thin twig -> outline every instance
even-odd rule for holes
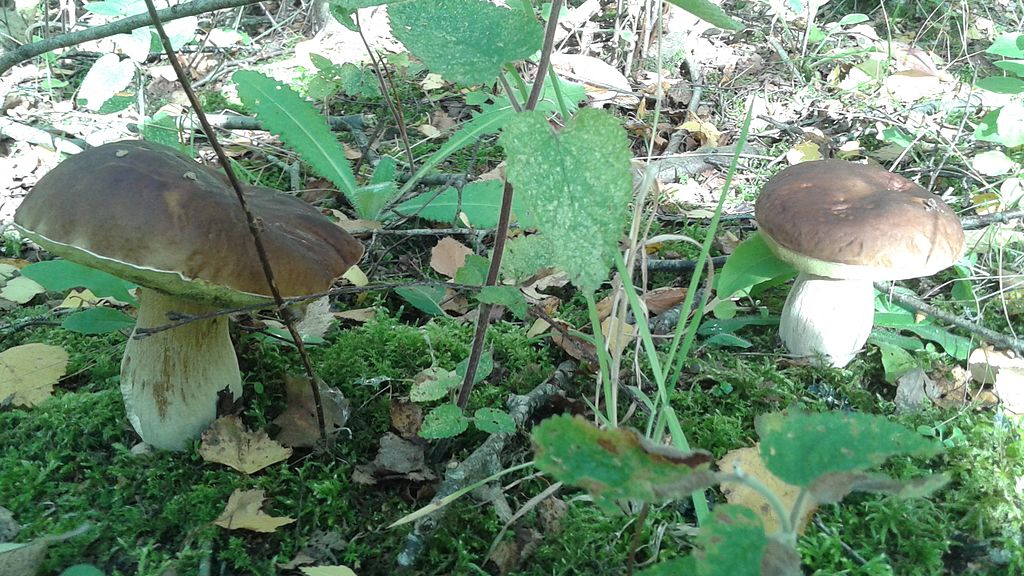
[[[285,308],[286,305],[277,285],[261,235],[262,224],[253,214],[248,205],[241,183],[235,174],[230,162],[204,112],[177,58],[161,21],[153,0],[145,0],[148,12],[166,54],[172,67],[220,162],[222,168],[235,192],[240,207],[244,214],[267,282],[277,308],[278,315],[287,327],[310,381],[320,437],[324,441],[329,441],[324,417],[319,383],[300,334],[296,328],[292,313]]]
[[[0,76],[14,66],[29,59],[51,51],[81,44],[86,42],[124,33],[129,33],[133,30],[151,25],[154,17],[151,13],[143,13],[105,24],[22,45],[0,56]],[[250,5],[261,0],[196,0],[158,11],[154,14],[164,23],[186,17],[224,9]]]
[[[939,309],[915,297],[906,295],[892,290],[892,285],[879,282],[874,284],[875,288],[884,294],[893,301],[912,310],[921,312],[966,331],[975,336],[990,343],[1005,349],[1011,349],[1024,355],[1024,340],[1000,333]]]
[[[409,170],[415,172],[415,158],[412,152],[408,136],[406,124],[402,110],[400,96],[394,82],[389,73],[385,75],[386,66],[378,65],[378,56],[367,40],[362,30],[358,11],[354,13],[357,32],[366,50],[368,56],[376,74],[381,92],[386,104],[395,118],[401,141],[405,152]],[[395,98],[391,98],[392,90]]]
[[[457,467],[450,469],[434,497],[435,502],[498,471],[501,467],[500,456],[507,442],[514,437],[515,433],[493,433],[463,461]],[[575,362],[565,361],[560,364],[550,378],[525,395],[511,395],[507,402],[509,414],[516,423],[516,430],[525,429],[526,424],[537,409],[547,405],[569,383],[576,368]],[[415,563],[432,532],[438,525],[447,511],[448,507],[440,509],[417,520],[412,531],[406,538],[405,545],[398,558],[399,565],[408,567]]]

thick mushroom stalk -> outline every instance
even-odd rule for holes
[[[177,327],[136,339],[134,333],[128,341],[122,362],[120,386],[129,420],[143,441],[159,449],[182,450],[215,420],[218,394],[226,388],[235,399],[241,394],[241,379],[234,349],[230,338],[227,316],[218,316],[213,318],[193,321]],[[151,328],[167,324],[169,312],[193,315],[203,314],[216,308],[142,288],[139,292],[139,305],[136,329]]]
[[[871,280],[840,280],[800,273],[787,298],[780,321],[780,335],[788,351],[796,357],[808,360],[818,366],[844,367],[852,360],[864,345],[872,329],[874,312],[874,292]]]

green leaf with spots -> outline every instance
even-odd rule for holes
[[[455,404],[445,404],[435,408],[426,415],[422,424],[419,435],[426,439],[432,439],[449,438],[462,433],[468,428],[469,420]]]
[[[466,84],[488,83],[494,81],[504,64],[528,58],[541,48],[544,32],[532,14],[518,8],[500,7],[486,0],[413,0],[408,2],[390,4],[388,12],[394,36],[429,68],[451,81]]]
[[[647,502],[661,502],[673,498],[687,496],[695,490],[710,486],[714,481],[713,475],[706,469],[713,458],[704,451],[684,453],[665,446],[651,444],[634,430],[622,428],[601,430],[582,418],[560,415],[546,420],[534,428],[532,435],[534,445],[536,467],[566,483],[587,489],[598,504],[605,508],[611,508],[614,500],[623,498],[641,500]]]
[[[787,483],[807,488],[824,474],[860,471],[879,466],[889,457],[899,455],[931,456],[942,450],[939,444],[881,416],[869,414],[828,412],[812,414],[793,411],[789,413],[772,413],[759,416],[755,423],[760,439],[760,455],[766,466],[771,472]]]
[[[587,109],[577,114],[559,134],[553,134],[544,114],[525,112],[516,116],[505,128],[499,140],[507,153],[507,175],[524,207],[530,214],[550,248],[553,264],[567,272],[571,281],[582,290],[593,293],[607,277],[626,222],[626,214],[632,191],[631,156],[625,132],[615,118],[601,110]]]
[[[232,79],[236,84],[239,96],[245,106],[253,111],[266,129],[279,137],[321,176],[328,179],[343,192],[350,202],[355,203],[356,181],[341,144],[337,140],[321,114],[307,101],[289,87],[260,73],[249,70],[234,72]]]
[[[509,434],[515,432],[516,428],[515,420],[507,413],[503,411],[491,408],[480,408],[474,414],[474,423],[479,430],[489,433],[498,433]]]
[[[701,576],[771,575],[776,576],[796,576],[800,574],[800,559],[794,548],[766,535],[761,520],[754,511],[744,506],[729,504],[715,506],[711,521],[702,527],[697,537],[697,549],[693,555],[697,561],[696,575]]]

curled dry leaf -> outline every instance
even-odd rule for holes
[[[230,530],[247,530],[266,533],[275,532],[278,527],[295,522],[291,517],[273,517],[264,513],[261,509],[265,496],[265,490],[249,490],[245,491],[236,489],[231,495],[225,509],[218,518],[214,520],[214,524]]]
[[[13,347],[0,353],[0,406],[8,403],[18,406],[33,407],[50,397],[54,386],[65,373],[68,360],[68,353],[62,347],[38,343],[33,343]]]
[[[779,499],[786,510],[792,510],[800,491],[799,487],[788,484],[778,478],[766,468],[759,454],[759,446],[755,445],[730,451],[716,464],[723,473],[732,473],[738,465],[741,472],[755,478],[770,489]],[[729,503],[744,505],[751,509],[762,519],[767,535],[780,530],[781,524],[772,507],[764,497],[754,490],[744,485],[731,482],[722,482],[721,489]],[[815,510],[813,508],[802,511],[798,531],[801,533]]]
[[[247,474],[251,474],[277,462],[284,461],[292,454],[292,450],[270,439],[265,431],[247,431],[238,416],[226,416],[218,419],[203,433],[199,453],[204,460],[223,464]]]

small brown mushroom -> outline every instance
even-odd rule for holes
[[[140,285],[137,329],[166,325],[169,312],[197,315],[221,308],[271,302],[269,288],[244,215],[233,191],[217,175],[175,149],[143,141],[122,141],[97,147],[71,157],[44,176],[26,198],[15,215],[15,226],[26,236],[54,254],[105,271]],[[162,449],[182,450],[215,419],[217,394],[226,389],[236,398],[241,392],[241,379],[225,316],[217,316],[137,339],[129,339],[123,359],[120,384],[129,420],[145,442]],[[321,293],[362,257],[363,245],[303,201],[267,188],[248,187],[245,193],[252,212],[262,223],[261,237],[283,298]]]
[[[780,323],[781,339],[792,354],[818,363],[839,367],[845,366],[863,346],[873,326],[873,281],[906,279],[931,275],[952,265],[963,254],[965,239],[959,219],[943,201],[909,180],[878,167],[836,160],[799,163],[778,173],[764,186],[754,208],[762,236],[776,255],[800,271],[785,304]]]

